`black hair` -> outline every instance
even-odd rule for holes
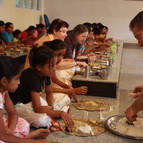
[[[93,24],[92,22],[92,25],[93,29],[98,25],[94,22]]]
[[[14,58],[6,56],[0,56],[0,79],[2,79],[4,77],[8,78],[6,79],[9,80],[13,77],[20,73],[21,72],[22,66],[21,66],[19,61],[18,58]]]
[[[4,21],[0,21],[0,26],[4,26],[5,25]]]
[[[105,29],[105,26],[101,23],[93,23],[93,31],[95,35],[100,35],[101,32],[104,27]]]
[[[18,38],[16,37],[22,32],[18,29],[16,29],[13,33],[14,37]]]
[[[107,30],[108,30],[108,27],[106,26],[103,27]]]
[[[39,24],[35,27],[38,29],[38,28],[42,28],[46,26],[43,24]]]
[[[53,51],[49,48],[46,46],[40,46],[39,48],[35,47],[34,46],[30,52],[29,59],[30,65],[34,68],[36,68],[37,65],[42,66],[43,66],[48,63],[50,67],[51,59],[55,56]]]
[[[92,27],[92,24],[87,22],[82,24],[87,27],[89,33],[93,31],[91,31]]]
[[[54,30],[56,31],[56,32],[60,30],[60,28],[64,27],[68,28],[69,26],[69,24],[67,22],[60,19],[56,19],[54,20],[53,20],[49,27],[47,31],[48,34],[53,34]]]
[[[100,30],[95,22],[93,28],[93,32],[95,35],[99,35],[100,34]]]
[[[104,27],[104,25],[102,23],[97,23],[97,29],[98,27],[101,31]]]
[[[8,22],[6,23],[5,24],[5,29],[6,29],[11,25],[14,23]]]
[[[37,29],[32,25],[28,27],[26,31],[31,31]]]
[[[143,29],[143,11],[142,11],[138,13],[131,21],[129,25],[129,26],[132,31],[135,26],[136,26],[141,29]]]
[[[65,49],[65,45],[63,41],[58,39],[56,39],[52,41],[44,42],[43,46],[44,45],[48,47],[54,51],[61,50],[61,49]]]

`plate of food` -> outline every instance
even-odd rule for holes
[[[98,64],[94,65],[93,64],[92,69],[101,69],[101,66]]]
[[[87,56],[78,56],[77,59],[87,59],[89,57]]]
[[[92,136],[96,136],[101,134],[105,132],[105,129],[103,123],[92,119],[73,119],[74,124],[74,128],[70,132],[63,122],[61,122],[61,127],[63,132],[70,135],[82,136],[83,137]]]
[[[141,140],[143,140],[143,117],[139,117],[131,124],[128,122],[125,116],[120,115],[118,116],[113,116],[107,119],[105,123],[106,128],[113,133],[120,136],[132,139]]]
[[[87,64],[90,66],[94,69],[104,69],[109,68],[105,65],[101,65],[96,63],[94,64]]]
[[[111,106],[109,104],[102,101],[87,100],[82,100],[76,103],[73,103],[73,107],[74,105],[77,109],[81,110],[94,111],[98,111],[105,110]]]

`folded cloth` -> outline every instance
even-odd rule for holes
[[[70,103],[71,103],[71,101],[68,95],[61,93],[55,93],[53,94],[54,100],[54,106],[53,104],[54,110],[58,110],[66,112],[68,112]]]
[[[53,93],[54,100],[54,104],[53,107],[54,105],[54,110],[60,110],[66,112],[68,112],[70,103],[71,103],[71,99],[69,98],[68,94],[60,93]],[[75,68],[71,68],[73,69],[60,70],[56,70],[56,75],[60,81],[64,82],[64,83],[72,86],[71,79],[73,77],[75,70]],[[52,83],[52,86],[56,88],[61,88],[61,89],[63,88],[58,85],[54,83]]]
[[[19,116],[23,118],[29,122],[31,126],[36,127],[34,128],[45,127],[50,128],[51,126],[51,117],[49,117],[46,113],[42,114],[43,113],[38,113],[34,112],[32,105],[32,102],[31,102],[27,104],[19,103],[15,105],[16,110]],[[41,103],[43,106],[47,105],[46,101],[43,101],[45,100],[41,98],[42,103],[41,101]]]
[[[53,93],[54,102],[53,106],[54,108],[52,109],[57,110],[58,110],[66,112],[68,112],[70,103],[71,103],[71,101],[68,95],[63,93]],[[40,98],[41,100],[41,104],[45,106],[47,106],[48,105],[46,101],[46,94],[44,93],[42,93]]]

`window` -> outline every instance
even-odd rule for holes
[[[22,6],[21,0],[16,0],[16,7],[21,7],[21,4]]]
[[[28,8],[27,5],[27,0],[24,0],[24,6],[23,4],[24,8]]]
[[[16,0],[16,7],[30,9],[41,10],[41,0]]]
[[[41,0],[37,0],[37,10],[41,10]]]
[[[4,0],[0,0],[0,8],[2,5],[2,1]]]

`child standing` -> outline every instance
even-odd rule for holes
[[[20,67],[16,59],[10,58],[12,57],[1,56],[0,59],[0,133],[0,143],[8,142],[15,143],[48,143],[47,141],[37,140],[33,140],[29,138],[33,138],[41,135],[47,135],[49,134],[49,130],[44,129],[40,129],[29,133],[30,129],[29,127],[29,123],[23,119],[18,117],[15,110],[11,100],[9,96],[8,92],[13,92],[17,89],[19,82],[20,71]],[[7,114],[2,113],[5,109],[7,112]]]

